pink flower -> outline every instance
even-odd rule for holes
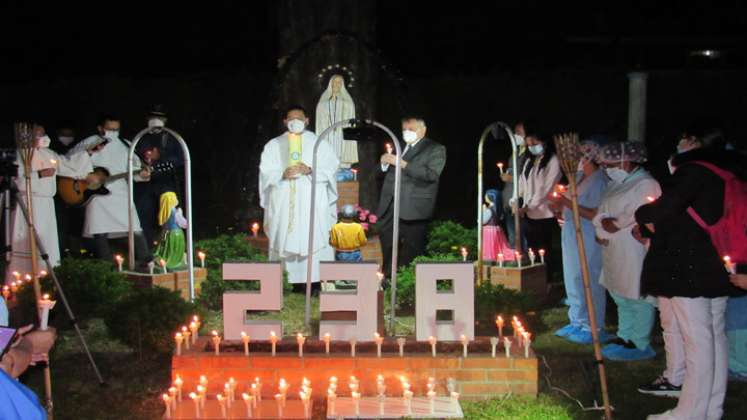
[[[366,216],[362,214],[359,215],[359,220],[363,222],[366,220]]]
[[[369,226],[369,224],[364,222],[365,223],[361,223],[361,227],[362,226],[364,230],[368,230]]]
[[[368,218],[369,222],[373,224],[377,223],[378,218],[377,217],[375,214],[370,214]]]

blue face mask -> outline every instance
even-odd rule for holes
[[[529,146],[529,150],[531,154],[536,156],[539,155],[543,154],[544,150],[544,146],[541,144],[537,144],[535,145]]]
[[[613,167],[611,168],[606,168],[605,171],[608,177],[613,181],[617,183],[622,183],[628,176],[628,172],[622,169]]]

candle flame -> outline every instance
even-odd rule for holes
[[[545,253],[545,250],[544,249],[540,249],[539,252],[539,253],[542,257]]]
[[[646,199],[650,202],[654,202],[655,200],[656,199],[652,196],[647,196]]]
[[[250,398],[250,396],[246,393],[242,393],[242,398],[244,401],[248,401]]]
[[[43,300],[49,300],[50,297],[49,294],[44,294],[42,297]]]
[[[178,339],[182,339],[183,337],[183,335],[179,332],[178,331],[175,335],[175,338]]]
[[[729,255],[723,257],[724,262],[729,263],[731,263],[731,259]]]
[[[212,333],[212,335],[217,337],[218,336],[218,332],[214,330],[210,333]]]

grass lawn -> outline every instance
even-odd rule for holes
[[[157,398],[169,384],[170,358],[167,354],[141,360],[128,348],[108,338],[102,321],[94,320],[85,325],[85,335],[107,383],[106,387],[99,386],[73,331],[62,333],[52,354],[53,385],[55,400],[55,414],[57,419],[155,419],[162,415],[162,404]],[[571,344],[553,336],[552,332],[565,323],[565,308],[551,308],[540,312],[534,346],[541,359],[540,395],[536,399],[512,396],[506,396],[479,403],[463,402],[466,417],[470,419],[600,419],[600,411],[583,411],[566,393],[587,406],[593,405],[593,399],[598,398],[593,386],[598,377],[592,363],[592,347]],[[608,379],[612,403],[616,410],[616,419],[642,419],[648,414],[661,412],[675,405],[675,400],[641,395],[636,390],[637,385],[653,379],[663,370],[664,360],[660,333],[656,332],[656,346],[659,356],[653,361],[633,363],[608,362]],[[294,293],[286,296],[284,308],[281,314],[287,335],[303,329],[303,295]],[[726,419],[744,418],[743,409],[747,394],[747,384],[730,383],[726,404]],[[21,380],[43,395],[42,370],[32,368]],[[398,317],[397,333],[408,333],[414,322],[414,317]],[[207,330],[222,328],[219,313],[212,313],[205,321]],[[314,299],[314,322],[318,323],[318,299]]]

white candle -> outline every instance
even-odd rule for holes
[[[191,334],[189,330],[188,330],[186,326],[182,326],[181,331],[181,333],[185,340],[185,342],[184,342],[186,350],[190,350],[190,338]]]
[[[252,406],[256,408],[257,402],[260,399],[258,391],[258,387],[257,383],[253,383],[250,390],[252,394],[253,398]]]
[[[378,375],[377,384],[377,391],[379,398],[384,398],[386,389],[385,383],[382,375]]]
[[[732,262],[730,256],[724,256],[723,258],[725,269],[726,267],[727,272],[728,272],[733,275],[737,274],[736,271],[736,263]]]
[[[536,255],[532,249],[533,248],[529,248],[528,253],[528,254],[530,261],[530,266],[535,264]]]
[[[381,348],[382,350],[383,336],[382,338],[378,332],[374,334],[374,340],[376,344],[377,348],[377,358],[381,358],[382,353]]]
[[[497,337],[492,337],[490,338],[491,348],[491,355],[494,359],[496,356],[496,348],[498,344],[499,340],[499,338]]]
[[[298,353],[299,357],[303,359],[303,348],[305,341],[305,337],[300,333],[297,334]]]
[[[356,357],[356,347],[357,341],[355,338],[351,338],[349,342],[350,342],[351,350],[351,357]]]
[[[398,338],[397,339],[397,343],[399,347],[399,355],[400,357],[404,357],[404,347],[406,342],[406,338],[404,337],[400,337]]]
[[[515,252],[515,260],[516,258],[518,268],[521,268],[522,266],[522,262],[521,260],[522,256],[520,252],[516,251]]]
[[[250,336],[246,334],[246,333],[242,331],[241,334],[241,338],[243,343],[245,356],[249,356],[249,350]]]
[[[323,337],[323,340],[325,344],[325,353],[328,357],[330,353],[330,345],[331,337],[330,333],[325,333]]]
[[[51,300],[48,294],[44,294],[41,299],[38,303],[38,307],[41,311],[40,330],[45,331],[48,329],[48,325],[49,311],[56,305],[56,301]]]
[[[202,387],[207,388],[208,382],[208,381],[205,375],[201,375],[199,378],[199,385],[204,386]]]
[[[351,376],[349,380],[349,387],[352,393],[358,391],[359,387],[359,383],[358,379],[354,376]]]
[[[461,335],[460,340],[462,344],[463,348],[463,358],[467,358],[468,354],[468,345],[469,341],[465,335]]]
[[[511,341],[508,337],[504,337],[504,343],[506,358],[510,358],[511,356],[510,350],[511,348]]]
[[[259,223],[255,222],[252,225],[251,230],[254,238],[258,237],[258,233],[260,228]]]
[[[195,343],[198,336],[198,332],[199,328],[198,324],[196,322],[192,321],[189,326],[189,328],[191,335],[192,344],[194,344]]]
[[[164,259],[160,259],[159,262],[160,265],[164,274],[167,273],[166,262]]]
[[[497,165],[497,166],[499,169],[501,175],[504,175],[504,168],[503,170],[504,164],[502,162],[498,162]]]
[[[427,394],[427,396],[429,400],[430,412],[433,413],[434,413],[435,409],[435,402],[436,392],[434,391],[428,391]]]
[[[177,407],[177,391],[176,387],[170,387],[168,390],[172,409],[175,411]]]
[[[230,393],[230,399],[229,404],[235,400],[235,389],[237,385],[237,383],[233,377],[230,377],[228,382],[228,386]]]
[[[252,402],[254,398],[246,393],[242,393],[242,398],[244,402],[246,409],[246,416],[249,418],[253,417],[252,412],[252,407],[253,403]]]
[[[452,391],[450,395],[452,404],[456,407],[458,404],[460,394],[457,392]]]
[[[180,403],[182,400],[182,393],[183,381],[179,375],[178,374],[175,380],[174,379],[174,384],[177,390],[177,398]]]
[[[170,419],[172,414],[172,402],[170,396],[167,394],[163,394],[162,397],[166,410],[165,414],[165,418]]]
[[[200,397],[194,392],[190,392],[189,396],[192,400],[194,404],[195,410],[195,416],[196,418],[200,418]]]
[[[221,337],[219,336],[217,331],[212,331],[212,342],[214,346],[214,351],[216,356],[220,354],[220,347]]]
[[[502,269],[504,262],[504,254],[500,253],[497,254],[497,255],[499,263],[499,267],[501,267]]]
[[[529,351],[531,344],[531,342],[530,333],[526,332],[523,333],[524,343],[524,352],[525,358],[529,358]]]
[[[216,398],[220,406],[221,414],[222,418],[227,418],[226,399],[223,395],[217,393]]]
[[[271,331],[270,334],[271,349],[271,353],[272,357],[276,357],[276,346],[278,339],[274,331]]]
[[[404,394],[404,397],[406,409],[408,415],[412,413],[412,408],[411,404],[413,395],[413,391],[405,390],[403,394]]]
[[[356,169],[352,169],[352,170],[354,181],[357,181],[357,174],[358,170]]]
[[[327,402],[328,406],[330,414],[330,415],[334,416],[335,414],[335,409],[336,395],[334,391],[330,390],[328,391]]]
[[[545,264],[545,251],[544,249],[540,249],[539,251],[540,259],[541,264]]]
[[[467,261],[468,251],[466,247],[461,247],[461,251],[462,259],[465,263]]]
[[[392,144],[388,143],[386,143],[386,150],[387,154],[392,154],[393,152],[393,148]]]
[[[149,274],[152,275],[154,274],[154,269],[155,265],[154,262],[150,261],[147,265],[149,270]]]
[[[200,410],[204,410],[206,397],[206,387],[201,385],[197,385],[197,392],[199,399]]]
[[[181,349],[184,339],[183,335],[179,332],[178,331],[175,335],[176,349],[176,355],[179,356],[181,355]]]
[[[116,263],[118,268],[118,272],[122,272],[123,270],[123,264],[124,258],[120,255],[116,255],[115,258]]]
[[[206,255],[204,252],[200,251],[198,253],[198,258],[200,261],[201,268],[205,268],[205,261]]]
[[[437,341],[436,337],[432,336],[431,335],[428,339],[428,340],[430,344],[432,353],[432,357],[436,357],[436,347]]]
[[[275,394],[274,399],[275,397],[278,412],[278,416],[279,418],[283,418],[283,395],[281,394]]]
[[[358,392],[352,392],[351,396],[354,404],[355,415],[358,416],[360,415],[360,402],[361,394]]]

